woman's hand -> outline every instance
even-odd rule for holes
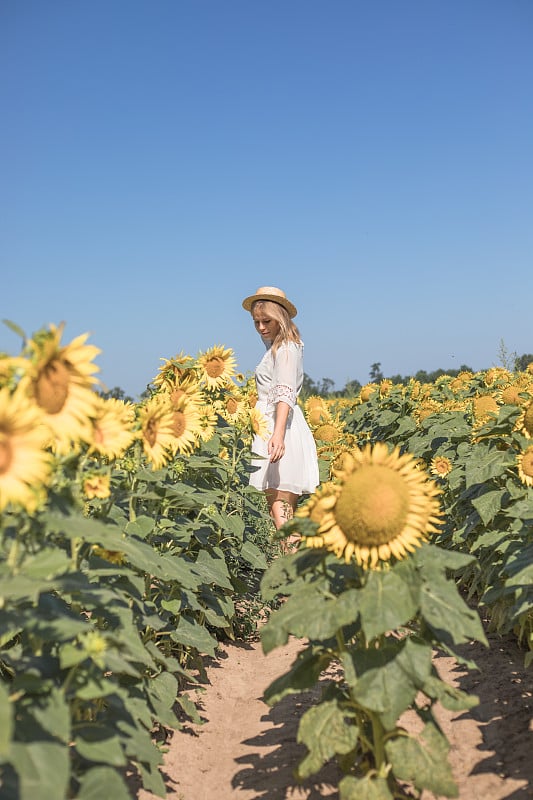
[[[291,409],[289,405],[283,401],[279,401],[276,405],[275,420],[274,429],[271,437],[268,443],[268,452],[270,460],[273,464],[281,459],[285,452],[285,445],[284,440],[288,417]]]
[[[274,433],[268,442],[268,453],[270,458],[270,462],[275,463],[281,459],[285,452],[284,436],[275,432]]]

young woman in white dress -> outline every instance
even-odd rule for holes
[[[265,493],[271,517],[277,530],[292,517],[300,495],[312,493],[319,484],[318,458],[314,438],[297,401],[303,382],[303,346],[298,329],[292,320],[298,311],[280,288],[267,286],[258,289],[256,293],[244,299],[242,306],[251,313],[255,327],[266,347],[266,352],[256,368],[255,376],[258,398],[257,407],[266,417],[269,428],[269,438],[254,437],[252,451],[257,457],[251,462],[257,469],[250,475],[250,484]]]

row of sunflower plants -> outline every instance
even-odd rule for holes
[[[433,660],[434,652],[449,654],[472,669],[461,646],[474,640],[487,644],[476,603],[485,605],[495,631],[514,630],[528,646],[526,664],[532,660],[531,606],[533,490],[533,367],[514,375],[502,369],[442,378],[435,384],[394,385],[388,381],[364,387],[355,401],[308,398],[304,409],[326,467],[323,484],[284,528],[303,537],[299,550],[273,562],[261,581],[265,598],[285,598],[261,632],[266,653],[285,643],[290,635],[302,639],[302,650],[289,671],[270,686],[265,697],[273,705],[287,695],[319,689],[319,699],[301,718],[297,737],[307,750],[295,773],[302,780],[318,772],[326,762],[335,759],[340,769],[339,792],[341,800],[385,800],[420,796],[426,789],[439,796],[456,797],[458,792],[447,758],[449,746],[435,714],[437,703],[451,710],[469,709],[478,700],[441,681]],[[415,715],[419,726],[405,725],[405,714]]]
[[[325,764],[335,758],[341,773],[338,784],[340,800],[386,800],[419,797],[425,789],[439,796],[457,797],[457,789],[447,758],[449,746],[434,710],[437,703],[451,710],[470,709],[478,700],[441,680],[432,658],[436,649],[461,659],[460,646],[474,639],[487,643],[478,614],[465,603],[451,575],[472,563],[473,556],[447,550],[427,541],[442,528],[441,490],[420,466],[417,457],[381,442],[345,446],[332,462],[331,476],[285,526],[303,538],[299,550],[272,563],[262,580],[265,598],[286,598],[279,609],[273,612],[261,634],[265,653],[285,644],[291,635],[302,639],[302,649],[290,669],[267,689],[265,699],[273,705],[289,694],[313,692],[320,698],[299,719],[298,740],[307,750],[295,773],[301,781],[319,772]],[[405,713],[415,714],[418,726],[406,728]]]
[[[453,378],[442,376],[435,384],[421,385],[414,381],[403,387],[386,383],[363,388],[359,404],[337,411],[344,430],[355,436],[381,437],[420,458],[421,467],[428,469],[441,488],[445,520],[438,542],[440,546],[476,556],[475,561],[461,573],[461,583],[472,601],[480,604],[489,618],[491,629],[500,633],[514,631],[525,650],[526,667],[533,661],[533,487],[533,364],[527,370],[513,373],[504,368],[497,367],[478,373],[464,372]]]
[[[98,390],[96,358],[100,351],[82,335],[63,345],[63,326],[50,326],[23,340],[20,354],[0,357],[0,796],[5,800],[88,800],[95,797],[129,798],[139,785],[162,797],[166,796],[160,768],[167,729],[179,729],[188,718],[200,722],[197,702],[207,658],[215,657],[219,639],[237,635],[248,623],[239,612],[256,595],[259,579],[267,565],[267,518],[256,493],[247,486],[251,432],[264,433],[264,420],[255,408],[251,385],[236,373],[233,351],[218,345],[194,358],[183,354],[164,361],[141,403],[104,398]]]

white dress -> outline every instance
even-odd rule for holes
[[[267,419],[269,430],[268,438],[263,439],[257,435],[253,438],[252,453],[260,457],[252,460],[252,465],[259,468],[250,475],[250,484],[261,491],[270,488],[291,492],[297,495],[312,493],[319,484],[319,475],[317,454],[315,440],[300,408],[297,404],[297,398],[303,384],[303,343],[287,342],[280,346],[275,355],[271,351],[270,342],[263,340],[267,346],[267,351],[256,368],[255,377],[258,396],[257,407]],[[270,463],[267,450],[268,440],[272,434],[274,425],[276,403],[281,400],[288,404],[290,408],[284,440],[285,453],[278,462]]]

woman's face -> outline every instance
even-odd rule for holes
[[[256,330],[262,337],[273,342],[280,330],[280,326],[279,322],[271,317],[262,309],[254,309],[252,316]]]

